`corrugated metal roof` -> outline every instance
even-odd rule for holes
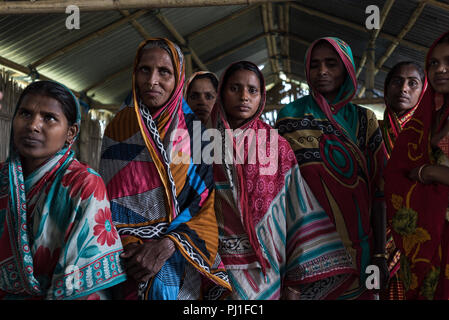
[[[131,67],[137,47],[144,37],[128,22],[113,30],[42,64],[37,69],[41,74],[59,81],[78,91],[99,84],[88,93],[103,103],[120,105],[130,88]],[[0,56],[24,66],[34,63],[44,57],[123,18],[119,11],[81,12],[81,30],[67,30],[65,26],[66,14],[9,15],[0,17]],[[364,11],[368,5],[377,5],[381,10],[385,0],[302,0],[290,2],[289,33],[308,42],[324,36],[337,36],[348,42],[352,49],[357,67],[369,40],[370,32],[364,28],[367,15]],[[258,5],[243,15],[214,27],[190,39],[189,44],[211,71],[219,74],[232,62],[239,60],[250,60],[265,66],[263,72],[269,81],[273,81],[273,71],[270,64],[262,17],[262,5]],[[152,10],[135,20],[152,36],[176,40],[154,14],[160,12],[165,16],[183,37],[187,39],[189,35],[219,20],[243,10],[248,6],[221,6],[217,7],[180,8]],[[428,3],[413,27],[407,34],[404,39],[422,46],[428,47],[438,35],[449,29],[449,11]],[[398,35],[407,23],[418,4],[418,0],[396,0],[381,32],[394,36]],[[298,78],[304,78],[304,55],[308,46],[291,39],[289,43],[289,55],[292,73]],[[383,66],[387,70],[399,61],[412,60],[423,63],[425,53],[400,44]],[[306,13],[296,8],[294,3],[356,24],[361,30],[338,24]],[[280,45],[283,37],[279,19],[279,7],[287,3],[272,3],[274,30],[281,33],[276,33],[277,51],[281,55]],[[382,58],[392,41],[379,36],[376,45],[376,59]],[[385,72],[380,70],[375,79],[376,89],[382,91]],[[364,84],[366,67],[359,76],[359,86]],[[103,83],[101,82],[121,70],[125,70]],[[449,0],[438,0],[448,5]],[[138,10],[128,10],[132,13]]]

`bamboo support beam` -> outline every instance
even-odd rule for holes
[[[395,1],[396,0],[387,0],[387,1],[382,9],[380,22],[379,29],[374,29],[372,32],[371,36],[370,43],[367,48],[375,46],[374,45],[375,40],[376,41],[378,36],[393,5]],[[365,50],[362,56],[359,67],[357,71],[356,76],[358,78],[366,62],[367,56],[367,50]]]
[[[273,42],[270,34],[269,11],[267,4],[263,4],[261,8],[262,19],[265,36],[265,38],[271,69],[274,73],[279,73],[275,60],[270,57],[276,56],[275,49],[274,47],[273,49]]]
[[[447,11],[449,11],[449,4],[440,2],[441,1],[433,0],[427,0],[427,2],[428,4],[433,6],[438,7]]]
[[[288,36],[289,32],[289,16],[290,12],[289,8],[290,8],[288,3],[287,3],[283,5],[285,6],[280,6],[279,9],[279,19],[281,27],[281,31]],[[290,73],[291,71],[290,58],[290,52],[289,45],[290,39],[286,36],[282,37],[282,46],[281,51],[282,55],[286,57],[283,61],[284,72]]]
[[[427,0],[422,0],[412,14],[408,22],[405,27],[401,30],[400,34],[396,38],[396,39],[387,49],[385,53],[377,62],[376,67],[374,71],[374,77],[383,65],[388,59],[397,47],[400,42],[411,29],[416,22],[423,10],[427,3]],[[358,97],[361,97],[367,87],[363,86],[360,91]]]
[[[333,23],[345,26],[363,33],[367,33],[365,26],[354,23],[316,10],[308,8],[294,2],[289,5],[293,8],[306,13],[310,15],[319,17],[329,21]],[[425,53],[427,52],[428,48],[424,46],[402,39],[399,42],[399,44],[409,48],[411,48],[420,52]],[[382,32],[380,32],[379,35],[380,38],[383,38],[393,42],[397,42],[396,36]]]
[[[21,65],[3,57],[0,57],[0,65],[2,65],[8,68],[19,72],[23,74],[28,75],[30,71],[28,67]],[[92,100],[93,104],[94,103],[92,107],[94,107],[104,109],[108,109],[113,108],[112,106],[104,104],[100,102],[93,99]],[[39,80],[47,80],[54,81],[54,80],[42,74],[39,74]],[[76,95],[74,96],[80,97],[81,93],[72,89],[68,88]],[[62,81],[58,81],[58,82],[63,83]]]
[[[160,21],[175,38],[179,44],[188,48],[191,54],[192,59],[201,70],[207,71],[208,69],[205,64],[204,64],[196,53],[194,49],[190,46],[186,40],[176,29],[173,25],[162,13],[158,12],[156,16]]]
[[[53,52],[33,63],[31,65],[36,68],[38,66],[43,64],[64,54],[71,50],[72,50],[82,45],[95,38],[100,37],[126,23],[143,15],[148,11],[145,10],[140,10],[126,17],[112,23],[107,26],[88,35],[58,50]]]
[[[166,8],[198,7],[215,6],[249,5],[258,3],[281,2],[286,2],[289,0],[181,0],[94,0],[49,0],[45,1],[37,1],[33,2],[25,1],[16,1],[0,2],[0,15],[13,14],[35,14],[58,13],[65,13],[66,7],[70,5],[74,5],[78,7],[81,12],[118,10],[137,9]]]
[[[142,25],[138,22],[137,22],[136,18],[134,18],[129,21],[131,24],[141,36],[145,39],[151,38],[151,36]],[[119,10],[119,11],[124,17],[128,17],[131,15],[128,10]]]

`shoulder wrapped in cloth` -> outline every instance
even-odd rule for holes
[[[352,266],[351,259],[333,225],[301,175],[294,153],[286,140],[278,135],[277,131],[259,119],[264,109],[266,97],[265,84],[262,74],[258,71],[260,82],[261,100],[258,111],[237,129],[231,130],[222,100],[224,75],[237,64],[245,64],[255,72],[259,69],[253,63],[243,61],[231,65],[223,75],[216,104],[213,110],[211,118],[214,128],[218,128],[222,135],[227,141],[223,143],[222,160],[214,165],[214,174],[216,186],[216,210],[220,233],[220,253],[229,275],[233,288],[232,299],[268,300],[281,298],[282,292],[288,286],[300,287],[300,299],[333,299],[339,296],[353,280],[355,272]]]
[[[167,261],[158,274],[147,283],[139,285],[140,299],[198,299],[202,293],[204,298],[218,298],[230,289],[227,276],[217,252],[218,246],[218,231],[214,208],[214,191],[212,165],[193,163],[194,152],[201,152],[203,145],[196,136],[200,136],[204,129],[198,120],[194,123],[195,116],[182,97],[184,78],[184,65],[183,56],[178,46],[165,39],[150,39],[140,44],[136,57],[134,67],[132,98],[129,106],[123,108],[107,127],[104,138],[100,169],[106,183],[111,202],[113,218],[124,245],[136,241],[140,242],[167,237],[175,242],[177,249],[172,257]],[[167,51],[172,59],[176,80],[175,88],[170,98],[163,107],[152,115],[149,110],[140,100],[135,75],[140,53],[147,46],[158,46]],[[208,292],[200,293],[200,281],[215,283]],[[201,146],[200,150],[194,149],[194,137]]]

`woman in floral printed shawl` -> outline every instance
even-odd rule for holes
[[[434,42],[426,56],[426,69],[429,85],[413,117],[402,130],[397,140],[385,172],[385,192],[387,207],[387,215],[396,246],[401,250],[400,277],[405,287],[407,299],[449,299],[449,216],[448,212],[449,192],[449,123],[448,119],[449,111],[449,31]]]
[[[0,165],[0,299],[71,299],[80,298],[97,299],[105,296],[105,289],[126,280],[119,256],[123,248],[111,218],[111,212],[105,186],[101,177],[88,166],[77,161],[71,148],[78,135],[81,117],[77,99],[67,88],[55,82],[41,81],[29,85],[20,96],[13,119],[9,158]]]
[[[255,64],[245,61],[240,61],[229,66],[222,76],[217,101],[212,113],[212,122],[221,134],[223,151],[214,148],[214,155],[221,154],[214,165],[214,176],[216,187],[216,213],[219,224],[220,246],[219,251],[228,272],[233,289],[232,299],[332,299],[338,297],[353,280],[355,273],[350,259],[335,228],[301,175],[294,153],[286,140],[277,134],[277,130],[262,122],[259,118],[264,109],[266,93],[263,75]]]
[[[129,106],[124,107],[109,124],[105,132],[100,168],[111,200],[112,215],[125,248],[127,273],[131,279],[125,283],[124,294],[127,299],[152,299],[163,300],[217,298],[231,289],[218,253],[218,236],[217,223],[213,206],[214,202],[213,175],[212,166],[194,160],[202,148],[201,137],[204,128],[182,97],[184,78],[184,58],[179,47],[167,39],[156,38],[143,41],[138,49],[134,64],[132,99]],[[211,284],[206,291],[201,289],[201,282]]]

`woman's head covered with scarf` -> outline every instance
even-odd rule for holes
[[[79,104],[77,99],[71,91],[62,84],[52,81],[39,81],[31,84],[26,87],[20,96],[17,104],[13,119],[10,143],[10,159],[19,156],[23,166],[25,174],[29,174],[56,154],[61,151],[68,154],[79,133],[81,117]]]
[[[388,154],[391,154],[396,139],[404,126],[411,118],[424,94],[427,84],[427,78],[424,71],[420,65],[413,61],[403,61],[396,64],[388,73],[385,79],[384,86],[384,97],[386,108],[384,112],[384,119],[381,128],[385,142],[385,144]]]
[[[186,82],[184,88],[184,98],[192,110],[202,122],[205,126],[210,117],[211,112],[215,103],[218,89],[218,78],[214,73],[207,71],[199,71],[192,74]]]
[[[222,75],[219,86],[217,100],[211,116],[213,126],[221,131],[223,136],[228,135],[233,144],[232,148],[234,157],[232,161],[237,174],[233,177],[229,177],[232,186],[238,185],[239,194],[237,201],[240,208],[244,226],[253,249],[264,273],[268,263],[263,256],[261,247],[258,242],[254,227],[262,217],[262,210],[253,210],[252,195],[248,194],[246,179],[250,176],[249,171],[254,170],[254,166],[260,170],[255,170],[260,174],[261,163],[250,164],[250,157],[256,154],[256,150],[248,149],[257,145],[257,131],[264,128],[270,134],[269,126],[258,120],[264,109],[266,97],[265,81],[262,73],[254,63],[247,61],[239,61],[230,65]],[[229,172],[227,165],[226,155],[229,150],[223,150],[222,166],[214,166],[214,171],[221,169]],[[271,158],[279,156],[275,154],[270,154]]]
[[[182,102],[182,92],[184,81],[184,57],[180,48],[175,43],[163,38],[151,38],[141,43],[137,52],[134,63],[133,90],[133,97],[135,102],[140,101],[144,103],[150,110],[154,119],[156,119],[163,113],[166,115],[174,111]]]
[[[448,252],[447,243],[443,238],[444,222],[448,205],[449,187],[440,183],[423,184],[408,177],[412,171],[425,165],[435,165],[437,160],[435,156],[435,151],[430,144],[433,130],[438,133],[441,127],[447,121],[440,121],[439,128],[433,128],[435,119],[449,93],[449,82],[444,80],[449,78],[449,31],[437,39],[430,48],[426,58],[426,71],[429,84],[413,116],[404,127],[398,137],[385,171],[385,195],[387,207],[387,218],[391,225],[396,246],[401,249],[401,279],[404,283],[407,299],[447,299],[447,294],[438,289],[448,285],[447,278],[438,276],[444,271],[443,265],[446,255],[440,252]],[[445,108],[439,119],[446,119],[449,113],[449,108]],[[418,239],[418,246],[412,245],[413,239]],[[418,233],[427,236],[415,238]]]
[[[329,117],[331,112],[335,113],[352,99],[356,92],[357,86],[354,62],[351,49],[347,43],[340,39],[332,37],[324,37],[313,42],[308,49],[305,57],[306,75],[307,81],[314,97],[318,104]]]

